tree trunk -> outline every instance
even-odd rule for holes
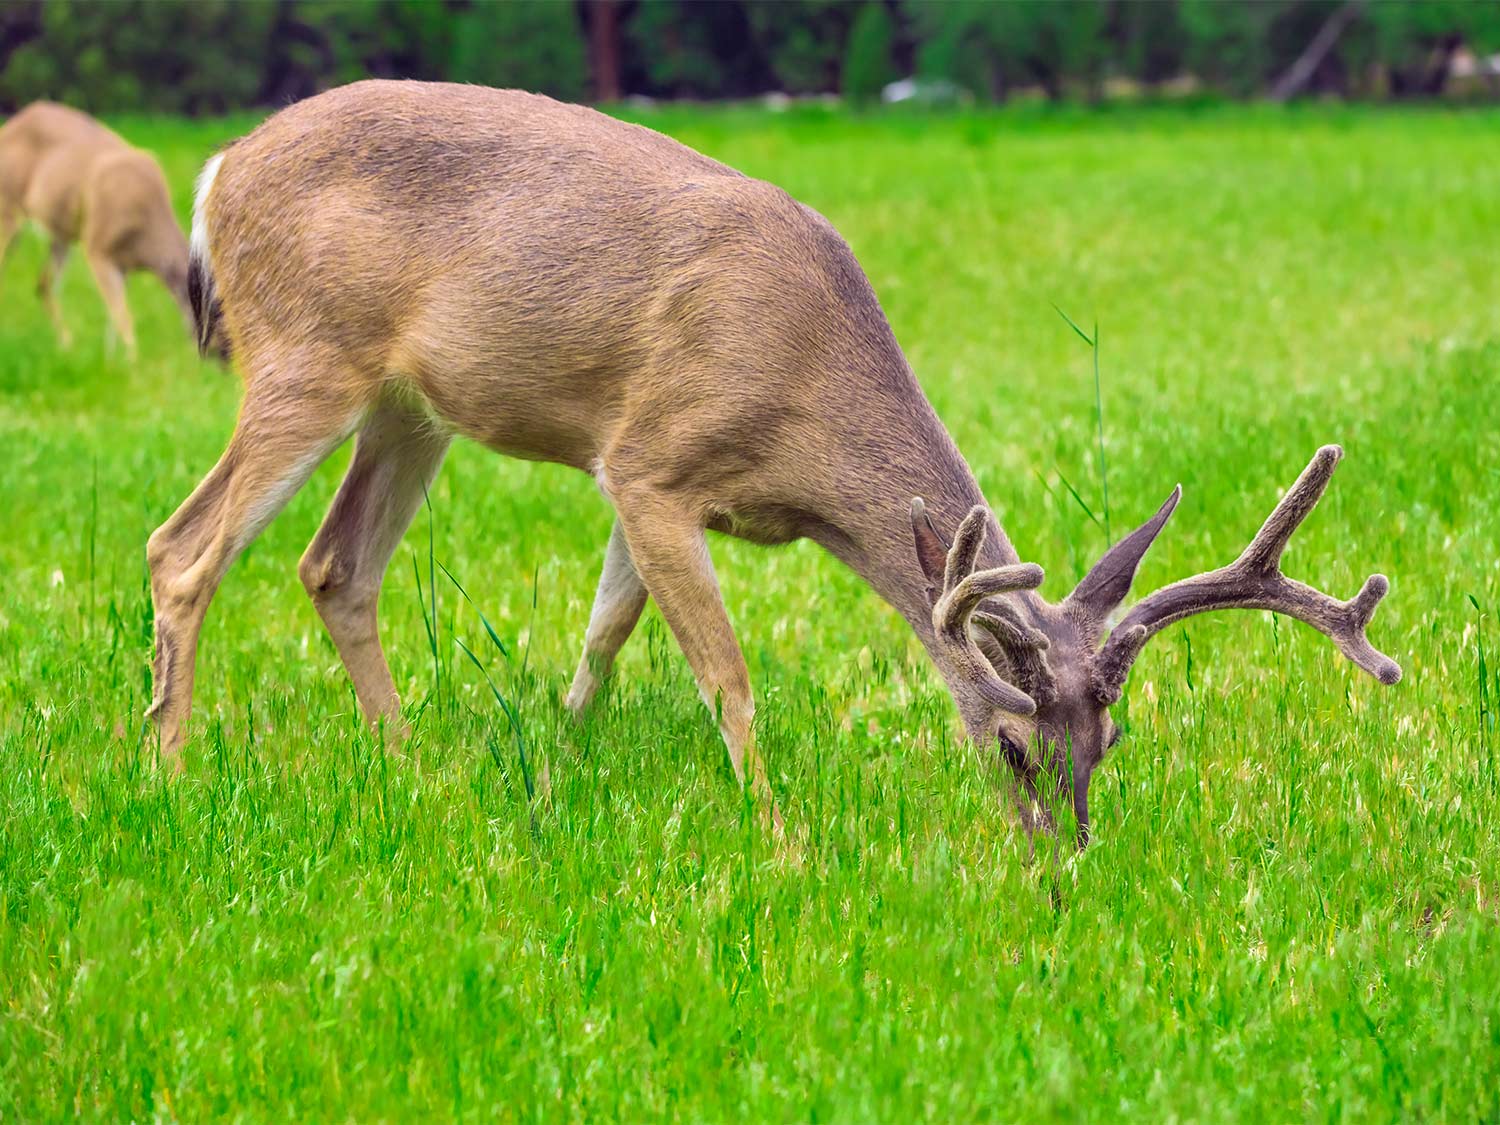
[[[1442,94],[1446,86],[1454,55],[1462,43],[1462,38],[1454,33],[1444,37],[1435,50],[1430,65],[1423,78],[1421,85],[1421,93],[1428,97],[1436,97]]]
[[[591,66],[595,100],[599,102],[617,102],[622,97],[619,30],[617,0],[586,0]]]
[[[1363,11],[1367,0],[1349,0],[1331,14],[1298,58],[1274,84],[1269,92],[1269,98],[1276,102],[1283,102],[1299,94],[1306,86],[1347,28]]]

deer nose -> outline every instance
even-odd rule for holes
[[[1078,845],[1081,848],[1087,845],[1089,838],[1088,790],[1092,769],[1085,767],[1077,767],[1074,772],[1073,787],[1073,804],[1077,823]]]

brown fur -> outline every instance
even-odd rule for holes
[[[157,617],[156,715],[164,755],[174,755],[185,737],[198,632],[210,598],[229,565],[332,449],[357,433],[354,461],[323,526],[302,560],[301,575],[342,656],[368,718],[400,726],[399,702],[376,635],[375,606],[386,565],[455,433],[514,456],[558,462],[592,473],[618,512],[569,706],[583,712],[651,595],[687,656],[705,701],[717,712],[736,773],[765,791],[764,768],[754,750],[749,677],[717,588],[704,528],[770,544],[810,536],[848,564],[911,623],[947,681],[972,739],[988,747],[998,737],[1027,794],[1064,743],[1088,744],[1079,756],[1096,762],[1113,728],[1091,688],[1090,663],[1103,617],[1098,606],[1048,606],[1032,593],[1041,570],[1022,566],[912,374],[852,253],[824,218],[784,194],[646,129],[534,95],[464,86],[371,81],[342,88],[285,109],[228,149],[202,205],[210,260],[202,264],[247,387],[239,425],[219,465],[149,542]],[[980,651],[963,639],[969,617],[987,632]],[[908,513],[913,495],[926,498],[919,526]],[[1021,651],[1049,640],[1047,659]]]
[[[7,252],[23,218],[31,218],[47,232],[53,246],[37,288],[64,343],[70,338],[55,296],[59,274],[71,244],[80,242],[114,325],[129,350],[134,351],[133,325],[125,297],[124,275],[140,268],[158,275],[187,315],[187,242],[172,213],[167,186],[157,162],[147,153],[135,148],[85,113],[42,101],[27,107],[0,128],[0,260]]]

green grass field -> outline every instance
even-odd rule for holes
[[[1094,843],[1081,855],[1041,849],[1036,860],[913,636],[869,590],[810,544],[772,552],[720,539],[714,556],[757,688],[759,736],[795,843],[779,850],[746,811],[715,728],[653,609],[591,721],[575,731],[559,707],[580,643],[612,515],[589,479],[457,446],[393,568],[382,603],[384,640],[416,730],[401,754],[361,730],[348,681],[294,573],[348,456],[339,452],[229,574],[208,617],[186,773],[174,781],[156,771],[143,725],[151,628],[143,543],[216,459],[234,423],[238,381],[198,357],[155,279],[131,281],[143,352],[135,365],[105,351],[102,310],[81,259],[71,262],[63,295],[78,341],[61,353],[31,290],[44,245],[28,235],[0,276],[0,442],[8,485],[0,558],[0,1121],[282,1119],[1082,1120],[1500,1119],[1500,735],[1493,723],[1500,517],[1500,116],[1312,109],[876,118],[671,110],[647,121],[823,210],[855,247],[920,378],[1023,556],[1047,567],[1046,595],[1062,596],[1105,546],[1091,355],[1052,307],[1100,330],[1110,523],[1118,535],[1183,482],[1184,503],[1142,570],[1136,592],[1232,559],[1320,443],[1342,441],[1349,456],[1285,560],[1291,574],[1348,597],[1372,570],[1393,579],[1371,637],[1406,669],[1395,690],[1363,677],[1310,628],[1260,612],[1199,617],[1148,647],[1116,714],[1129,733],[1093,780]],[[117,124],[161,155],[185,217],[196,166],[244,121]],[[520,746],[555,766],[551,806],[528,807]],[[520,742],[459,640],[473,650],[520,717]]]

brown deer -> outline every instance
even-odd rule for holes
[[[156,161],[83,112],[55,104],[37,101],[0,126],[0,263],[4,260],[23,219],[31,218],[48,233],[52,246],[37,287],[64,347],[72,339],[57,300],[58,283],[71,245],[80,241],[112,322],[129,353],[136,351],[133,324],[126,300],[125,275],[132,270],[145,269],[159,276],[188,318],[192,315],[187,293],[188,243],[172,212],[166,181]]]
[[[910,622],[947,683],[970,739],[1010,764],[1028,826],[1050,824],[1044,804],[1069,793],[1085,833],[1089,776],[1117,733],[1108,714],[1144,641],[1168,623],[1209,609],[1270,608],[1310,623],[1382,683],[1396,683],[1400,669],[1368,644],[1363,631],[1388,584],[1376,575],[1347,603],[1284,578],[1276,565],[1289,536],[1316,503],[1341,453],[1322,448],[1243,555],[1228,568],[1171,585],[1138,603],[1104,639],[1142,556],[1175,507],[1177,491],[1144,526],[1114,546],[1065,600],[1051,605],[1037,596],[1043,570],[1020,560],[912,374],[854,254],[824,219],[774,186],[747,178],[655,132],[538,96],[466,86],[374,81],[337,89],[284,109],[208,163],[198,189],[190,272],[201,346],[233,351],[247,386],[237,428],[221,460],[147,545],[156,622],[154,714],[167,757],[183,746],[200,624],[225,570],[336,447],[355,434],[354,456],[325,521],[300,562],[300,576],[340,653],[367,719],[400,728],[399,700],[377,636],[376,603],[387,566],[455,434],[515,456],[567,464],[591,474],[617,513],[568,707],[583,713],[651,596],[657,603],[718,720],[736,775],[766,795],[765,769],[753,746],[751,686],[706,547],[705,528],[772,545],[808,536],[845,562]]]

